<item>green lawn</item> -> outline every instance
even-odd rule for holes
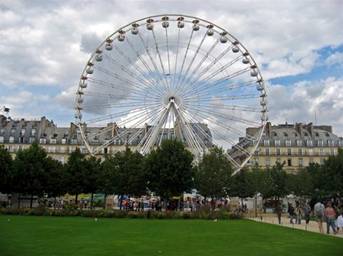
[[[343,239],[297,230],[244,220],[219,221],[217,222],[201,220],[154,220],[132,219],[100,219],[96,222],[93,218],[71,217],[48,217],[0,216],[0,256],[21,256],[32,255],[37,256],[42,255],[46,256],[61,255],[65,256],[72,255],[78,256],[101,255],[109,255],[113,256],[130,255],[148,256],[159,255],[173,255],[184,256],[191,255],[202,256],[233,255],[238,256],[261,255],[265,256],[270,255],[276,256],[289,255],[313,256],[320,255],[343,255]]]

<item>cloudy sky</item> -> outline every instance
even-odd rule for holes
[[[73,120],[73,102],[80,74],[91,53],[104,38],[119,27],[139,18],[151,15],[166,13],[188,14],[209,20],[214,23],[225,28],[242,42],[249,50],[255,58],[269,87],[269,119],[274,123],[312,122],[318,124],[332,124],[336,133],[343,135],[343,16],[343,1],[337,0],[319,1],[283,1],[184,1],[94,1],[34,1],[0,0],[0,106],[4,105],[11,108],[11,116],[17,118],[38,118],[45,115],[60,126],[67,125]]]

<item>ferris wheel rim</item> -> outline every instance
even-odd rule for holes
[[[130,26],[139,22],[145,21],[149,19],[168,17],[181,17],[201,21],[205,23],[213,25],[216,28],[220,30],[220,32],[225,32],[229,36],[228,40],[232,43],[236,42],[239,47],[239,52],[242,54],[248,54],[251,61],[250,64],[255,65],[255,69],[257,72],[260,80],[260,84],[263,88],[263,90],[267,90],[263,77],[257,64],[255,60],[248,50],[238,39],[225,29],[205,19],[189,15],[181,14],[162,14],[149,16],[143,18],[137,19],[125,25],[120,27],[111,34],[104,40],[98,45],[92,53],[82,71],[80,81],[79,79],[78,91],[80,88],[80,84],[82,80],[82,76],[87,76],[86,72],[88,65],[94,58],[96,54],[96,50],[99,49],[105,45],[107,40],[113,38],[112,41],[114,41],[116,35],[121,31],[127,29],[126,32],[131,30]],[[86,135],[83,130],[83,126],[86,123],[82,123],[82,118],[80,114],[78,119],[76,117],[78,127],[83,141],[90,154],[93,154],[92,150],[89,143],[88,143]],[[260,141],[262,137],[267,120],[268,118],[261,120],[260,132],[257,139]],[[241,166],[235,170],[234,174],[240,171],[241,168],[249,161],[252,156],[252,154],[247,158],[246,158]],[[153,23],[158,23],[162,22],[162,20],[154,20]],[[75,102],[75,108],[78,112],[77,105],[77,99]],[[255,151],[258,145],[256,144],[254,147],[253,153]],[[143,23],[139,25],[146,25],[148,22]],[[219,31],[214,31],[217,32],[219,35]],[[172,21],[177,21],[175,20],[169,20]],[[191,22],[185,21],[189,23]]]

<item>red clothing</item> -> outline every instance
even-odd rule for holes
[[[324,212],[325,216],[329,218],[335,218],[336,216],[336,214],[333,208],[331,207],[326,207]]]

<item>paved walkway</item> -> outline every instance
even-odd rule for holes
[[[319,230],[318,225],[316,221],[310,221],[308,225],[307,226],[304,220],[302,220],[301,224],[290,224],[290,221],[288,217],[282,217],[281,220],[281,224],[279,225],[283,226],[296,229],[304,230],[312,232],[319,233]],[[278,220],[276,216],[262,216],[262,220],[261,217],[253,218],[247,218],[258,222],[263,222],[278,225]],[[343,233],[341,229],[339,234],[334,235],[332,230],[330,228],[330,235],[343,238]],[[323,229],[326,236],[326,224],[327,223],[323,222]]]

